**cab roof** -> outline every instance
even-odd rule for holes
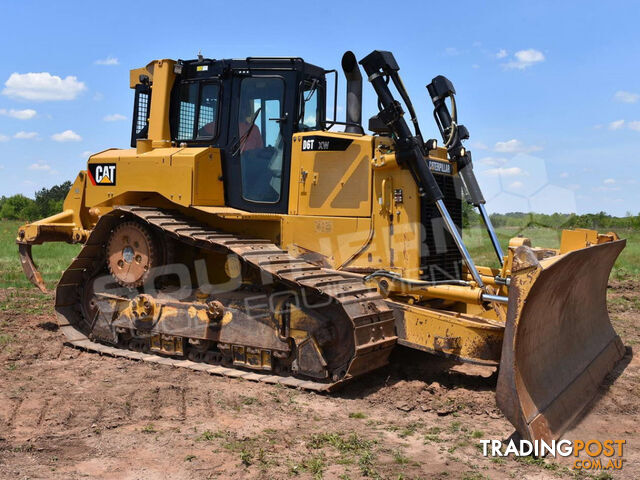
[[[253,70],[269,70],[276,71],[289,70],[298,71],[309,76],[316,77],[324,77],[326,71],[322,68],[307,62],[299,57],[248,57],[244,59],[212,59],[202,58],[191,60],[178,60],[176,65],[182,65],[182,75],[190,78],[207,77],[213,75],[219,75],[231,71],[244,71],[249,72]]]

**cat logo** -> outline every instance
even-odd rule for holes
[[[88,174],[91,181],[94,186],[112,186],[116,185],[116,163],[101,163],[99,164],[89,164]]]

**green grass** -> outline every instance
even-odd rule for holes
[[[339,452],[340,456],[336,463],[347,464],[357,461],[362,476],[372,478],[380,478],[374,463],[375,457],[373,450],[377,442],[374,440],[367,440],[354,433],[348,435],[338,432],[333,433],[326,433],[312,434],[307,442],[307,447],[312,450],[321,451],[325,448],[330,446]],[[314,472],[314,477],[318,477]],[[307,469],[313,473],[313,470]]]
[[[15,242],[18,228],[25,222],[0,220],[0,288],[14,287],[19,288],[31,287],[30,283],[26,278],[23,273],[18,254],[18,248]],[[62,273],[69,265],[80,249],[81,246],[55,242],[33,247],[33,256],[46,283],[48,288],[53,288],[59,279]]]
[[[209,430],[205,430],[201,435],[196,438],[196,441],[213,441],[217,439],[224,438],[225,436],[224,432],[219,431],[213,432]]]
[[[403,454],[400,450],[397,450],[393,452],[394,463],[401,465],[405,465],[409,463],[410,459]]]
[[[323,478],[323,475],[327,465],[326,464],[324,455],[322,454],[314,455],[305,459],[302,462],[291,465],[289,472],[292,476],[296,476],[303,472],[309,472],[315,480],[319,480]]]
[[[0,312],[18,312],[26,314],[31,314],[38,315],[52,312],[53,307],[51,295],[42,293],[32,285],[30,287],[5,291],[4,297],[0,301]],[[0,345],[3,343],[0,340]]]
[[[150,423],[143,427],[141,431],[144,433],[148,434],[157,433],[157,431],[154,426],[154,425]]]
[[[627,239],[627,244],[617,261],[612,272],[612,278],[620,279],[630,276],[640,275],[640,232],[632,229],[625,229],[615,231],[622,238]],[[506,250],[510,239],[519,235],[530,238],[534,247],[560,248],[561,229],[538,227],[521,228],[517,227],[503,227],[497,229],[497,234],[504,251]],[[481,227],[472,227],[464,230],[463,238],[473,259],[477,264],[497,267],[497,260],[485,229]]]

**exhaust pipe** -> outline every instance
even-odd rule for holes
[[[361,125],[362,117],[362,78],[356,57],[352,51],[346,51],[343,56],[341,63],[346,79],[347,100],[346,107],[346,123],[353,124]],[[351,133],[360,132],[360,129],[353,125],[347,125],[345,131]]]

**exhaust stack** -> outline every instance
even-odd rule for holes
[[[353,52],[348,51],[343,54],[341,65],[346,78],[347,101],[346,106],[346,123],[361,125],[362,115],[362,78],[356,57]],[[361,131],[353,125],[347,125],[345,131],[352,133]]]

